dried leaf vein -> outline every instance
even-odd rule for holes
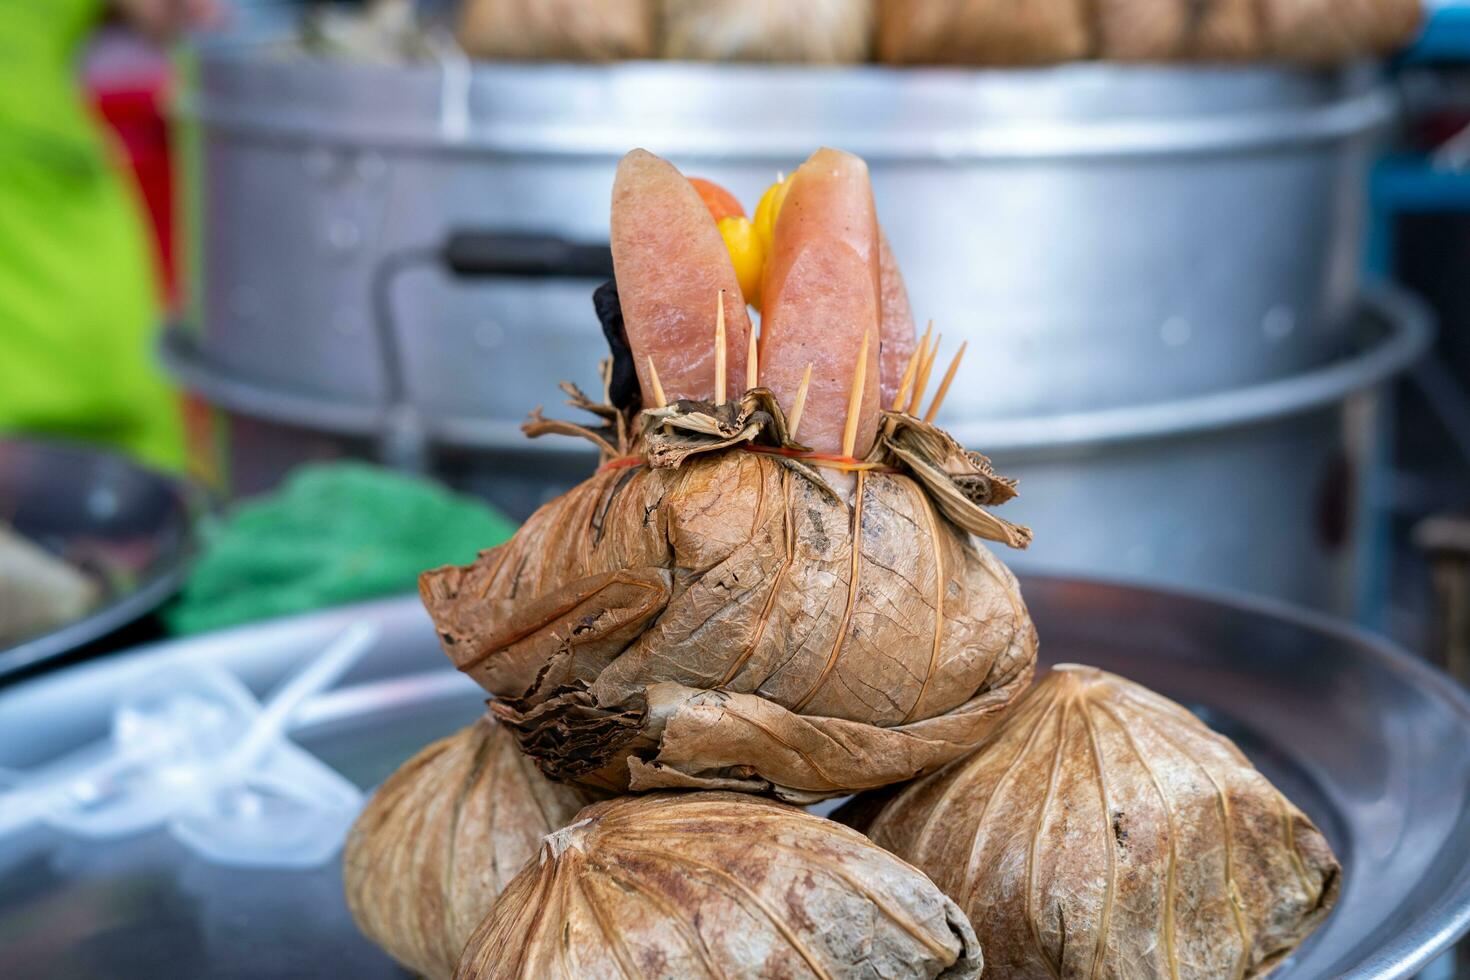
[[[780,915],[759,895],[747,885],[726,870],[699,860],[686,853],[659,852],[625,848],[626,853],[635,853],[646,858],[672,864],[692,867],[707,874],[712,878],[731,886],[756,909],[805,961],[814,974],[823,980],[833,980],[813,952],[786,924]]]
[[[794,712],[801,712],[820,691],[839,660],[851,623],[851,619],[859,589],[863,539],[862,528],[862,514],[864,501],[866,474],[860,471],[857,475],[851,524],[851,556],[847,600],[834,645],[826,663],[809,690],[791,707]]]

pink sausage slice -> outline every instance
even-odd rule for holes
[[[611,246],[621,308],[646,407],[655,403],[647,364],[651,356],[667,399],[712,400],[715,392],[714,342],[718,292],[724,289],[727,337],[727,399],[743,393],[750,322],[730,256],[714,220],[693,186],[672,164],[642,149],[634,149],[620,161],[613,186],[611,213]]]
[[[880,340],[879,235],[866,165],[852,154],[825,148],[813,155],[793,176],[777,222],[763,286],[761,384],[772,389],[784,409],[790,410],[807,364],[814,368],[797,439],[822,453],[840,453],[854,370],[865,333],[871,337],[854,456],[863,457],[872,445],[878,422],[880,374]]]
[[[899,266],[880,227],[879,234],[880,295],[881,299],[881,402],[883,408],[891,408],[897,393],[904,369],[916,345],[915,325],[907,293]]]

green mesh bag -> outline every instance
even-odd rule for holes
[[[165,622],[173,633],[188,634],[415,589],[417,574],[428,568],[471,561],[478,551],[503,542],[515,532],[516,525],[484,503],[451,492],[433,482],[358,463],[332,463],[303,466],[274,494],[240,503],[227,517],[208,523],[203,530],[204,551],[187,578],[181,596],[164,611]]]

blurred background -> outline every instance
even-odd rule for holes
[[[148,628],[188,632],[410,587],[419,567],[468,557],[587,473],[594,461],[574,440],[525,440],[518,425],[565,378],[594,391],[604,346],[589,294],[609,273],[606,202],[617,157],[642,145],[727,188],[750,208],[765,187],[823,143],[862,154],[918,320],[971,349],[939,421],[1021,485],[1007,516],[1038,531],[1031,550],[1005,556],[1016,568],[1247,592],[1330,613],[1389,634],[1466,676],[1470,480],[1470,5],[1408,1],[1109,0],[1087,17],[1081,0],[1037,0],[1024,23],[986,0],[822,0],[805,4],[714,0],[382,0],[328,5],[257,0],[66,0],[0,12],[0,438],[0,621],[5,615],[5,568],[48,568],[67,591],[47,621],[9,624],[15,644],[149,586],[149,597],[104,625],[110,630],[183,591]],[[23,668],[95,640],[102,627],[12,659]]]

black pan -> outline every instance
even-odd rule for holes
[[[186,481],[150,470],[119,455],[80,444],[0,439],[0,517],[27,538],[83,570],[103,587],[101,601],[82,618],[0,648],[0,679],[55,659],[94,642],[149,614],[177,591],[194,548],[194,518],[203,511],[203,494]]]

